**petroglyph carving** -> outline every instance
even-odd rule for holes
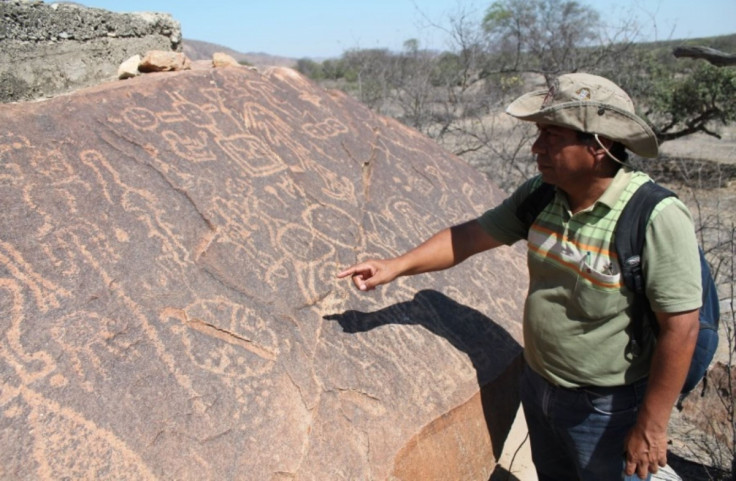
[[[209,139],[206,133],[202,131],[198,132],[195,137],[183,137],[173,131],[163,131],[162,135],[168,142],[173,151],[177,153],[180,157],[188,161],[199,162],[213,161],[217,159],[216,155],[209,147]]]
[[[169,93],[172,99],[172,105],[173,109],[171,112],[161,113],[161,117],[166,122],[187,122],[201,128],[215,128],[216,122],[212,114],[219,111],[215,105],[209,104],[200,105],[187,100],[186,98],[177,93]]]
[[[247,174],[254,176],[269,176],[287,168],[277,155],[263,142],[257,137],[245,134],[242,134],[216,140],[224,153],[229,156],[232,161],[243,168]]]
[[[70,366],[62,371],[68,376],[76,376],[81,387],[88,392],[93,392],[95,386],[100,384],[101,380],[109,377],[110,366],[107,360],[117,358],[126,358],[128,362],[138,360],[142,354],[135,346],[142,340],[124,320],[105,317],[96,312],[78,311],[56,320],[49,330],[51,341],[59,345],[64,352],[63,358]],[[60,369],[57,363],[56,370]]]
[[[194,364],[200,368],[222,377],[245,378],[264,375],[272,368],[279,355],[279,348],[277,336],[268,326],[267,320],[261,318],[251,309],[233,303],[223,298],[210,301],[200,301],[183,309],[167,308],[160,314],[160,320],[181,342],[183,349]]]
[[[0,418],[11,419],[22,419],[28,434],[28,444],[22,446],[31,454],[24,465],[13,471],[8,471],[7,475],[15,474],[20,479],[90,479],[157,480],[156,476],[152,473],[138,454],[113,434],[90,421],[80,414],[49,399],[25,386],[18,388],[2,383],[0,387],[4,394],[0,400]],[[19,446],[5,445],[4,451],[14,452]],[[70,437],[63,433],[74,433]]]
[[[123,119],[131,125],[135,129],[139,129],[144,131],[149,130],[155,130],[158,126],[158,119],[154,112],[148,109],[141,107],[133,107],[123,110],[122,115]]]
[[[316,139],[322,140],[326,140],[344,133],[347,133],[347,128],[335,119],[327,119],[318,123],[305,123],[303,127],[306,133]]]

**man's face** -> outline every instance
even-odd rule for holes
[[[595,164],[595,158],[589,144],[579,139],[576,131],[567,128],[542,124],[537,124],[539,131],[538,136],[532,147],[532,151],[536,156],[538,168],[542,176],[543,181],[557,186],[566,191],[568,187],[573,187],[578,183],[592,180],[593,168]]]

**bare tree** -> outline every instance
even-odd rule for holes
[[[404,42],[404,51],[399,55],[397,81],[394,87],[394,95],[397,105],[401,110],[397,117],[403,122],[426,134],[428,133],[428,127],[433,123],[432,104],[432,79],[435,69],[435,55],[431,52],[419,48],[419,40],[411,39]]]
[[[678,46],[673,51],[673,55],[678,58],[696,58],[705,59],[713,65],[718,67],[725,66],[731,66],[736,65],[736,55],[726,53],[709,47],[699,46]]]
[[[543,75],[548,81],[562,73],[589,70],[608,57],[615,45],[602,41],[601,34],[605,29],[597,11],[576,1],[566,0],[500,0],[493,3],[488,9],[482,23],[483,28],[488,35],[495,54],[496,71],[532,72]],[[628,43],[618,43],[616,48],[628,48]]]

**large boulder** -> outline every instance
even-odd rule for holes
[[[182,51],[180,23],[167,14],[147,12],[121,14],[65,2],[51,4],[33,0],[2,0],[0,4],[0,96],[0,102],[6,102],[49,97],[116,78],[119,64],[134,55],[142,55],[151,50]]]
[[[470,259],[453,270],[402,279],[371,293],[360,293],[334,274],[360,257],[397,255],[442,227],[474,217],[503,198],[500,191],[470,167],[415,131],[375,114],[341,93],[323,91],[289,69],[255,70],[240,67],[153,74],[41,102],[0,105],[0,422],[0,479],[268,480],[488,480],[516,412],[521,307],[527,285],[523,251],[505,248]]]

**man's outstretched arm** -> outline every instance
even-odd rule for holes
[[[485,231],[475,219],[462,224],[442,230],[423,243],[400,256],[388,259],[372,259],[359,263],[344,270],[338,274],[338,278],[351,277],[356,287],[363,291],[371,290],[380,285],[388,283],[400,276],[411,275],[446,269],[455,266],[474,254],[500,246],[499,242]]]

